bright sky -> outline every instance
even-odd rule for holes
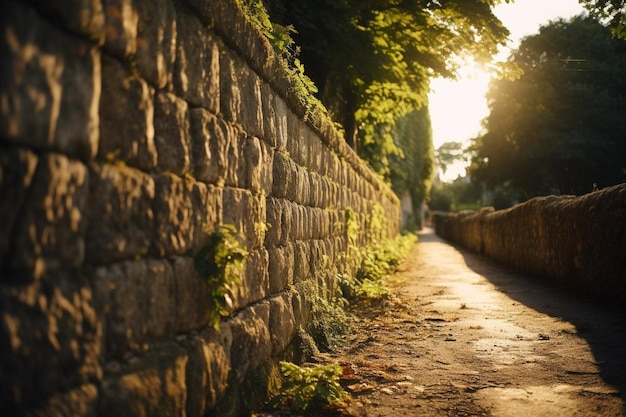
[[[464,142],[478,134],[481,128],[481,122],[488,114],[485,96],[489,81],[489,75],[479,69],[470,67],[462,68],[460,72],[460,79],[455,82],[443,79],[436,79],[431,82],[431,93],[429,97],[429,103],[433,133],[433,140],[435,148],[448,141],[455,141]],[[582,13],[585,9],[575,0],[516,0],[512,3],[504,3],[497,6],[494,11],[511,33],[508,47],[512,49],[517,47],[521,38],[538,32],[540,26],[558,18],[567,18]],[[453,179],[464,172],[463,167],[450,168],[445,180]],[[509,53],[508,49],[501,53],[503,59],[507,57]]]

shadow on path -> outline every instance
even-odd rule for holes
[[[622,307],[595,299],[586,299],[584,294],[575,293],[546,281],[539,277],[531,276],[495,263],[489,259],[455,246],[462,255],[468,268],[484,277],[495,286],[497,290],[505,294],[512,299],[538,312],[570,323],[575,326],[577,335],[586,340],[591,350],[602,379],[608,384],[619,390],[621,398],[626,398],[626,310]],[[445,242],[433,233],[420,234],[420,243]]]

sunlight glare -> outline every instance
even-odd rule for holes
[[[439,78],[431,81],[431,92],[429,96],[429,103],[432,128],[436,133],[433,138],[435,149],[447,142],[453,141],[468,144],[469,140],[478,135],[482,128],[480,123],[489,114],[485,96],[490,79],[489,72],[472,61],[465,64],[458,70],[458,79],[454,81]],[[452,180],[465,173],[463,164],[459,164],[449,167],[442,179],[446,181]]]

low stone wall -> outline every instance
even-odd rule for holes
[[[0,415],[77,416],[204,416],[220,404],[228,388],[243,383],[249,373],[284,350],[300,327],[308,326],[312,301],[334,289],[337,270],[346,269],[348,216],[356,215],[360,225],[359,246],[399,233],[399,199],[369,171],[320,112],[309,110],[296,93],[268,44],[241,14],[232,0],[6,0],[0,3],[0,313]],[[194,267],[194,255],[207,244],[208,234],[224,223],[236,226],[248,251],[242,282],[231,291],[228,311],[217,331],[208,323],[211,311],[210,288]],[[388,222],[373,234],[368,225],[373,212],[383,208]]]
[[[589,293],[622,301],[626,300],[626,183],[579,197],[563,196],[539,197],[505,210],[484,209],[478,212],[444,213],[434,213],[433,218],[434,227],[438,235],[454,243],[526,272],[550,278],[564,285],[583,290]]]

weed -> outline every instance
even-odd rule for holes
[[[270,406],[274,408],[286,407],[292,410],[301,412],[319,410],[333,406],[341,406],[351,399],[350,395],[339,385],[339,379],[342,373],[342,369],[339,365],[333,364],[310,367],[301,367],[289,362],[280,362],[281,370],[284,380],[279,392],[270,400]]]
[[[228,307],[232,304],[228,292],[231,286],[240,282],[240,277],[244,260],[247,255],[247,251],[240,242],[237,231],[233,225],[223,225],[209,236],[208,243],[195,255],[194,260],[195,267],[200,276],[206,279],[210,288],[210,293],[213,304],[209,319],[214,328],[219,329],[219,323],[222,317],[228,315]]]
[[[352,318],[346,311],[347,301],[342,297],[334,297],[329,301],[322,297],[318,297],[312,306],[311,335],[321,351],[329,352],[333,350],[344,342],[344,337],[350,327]]]

